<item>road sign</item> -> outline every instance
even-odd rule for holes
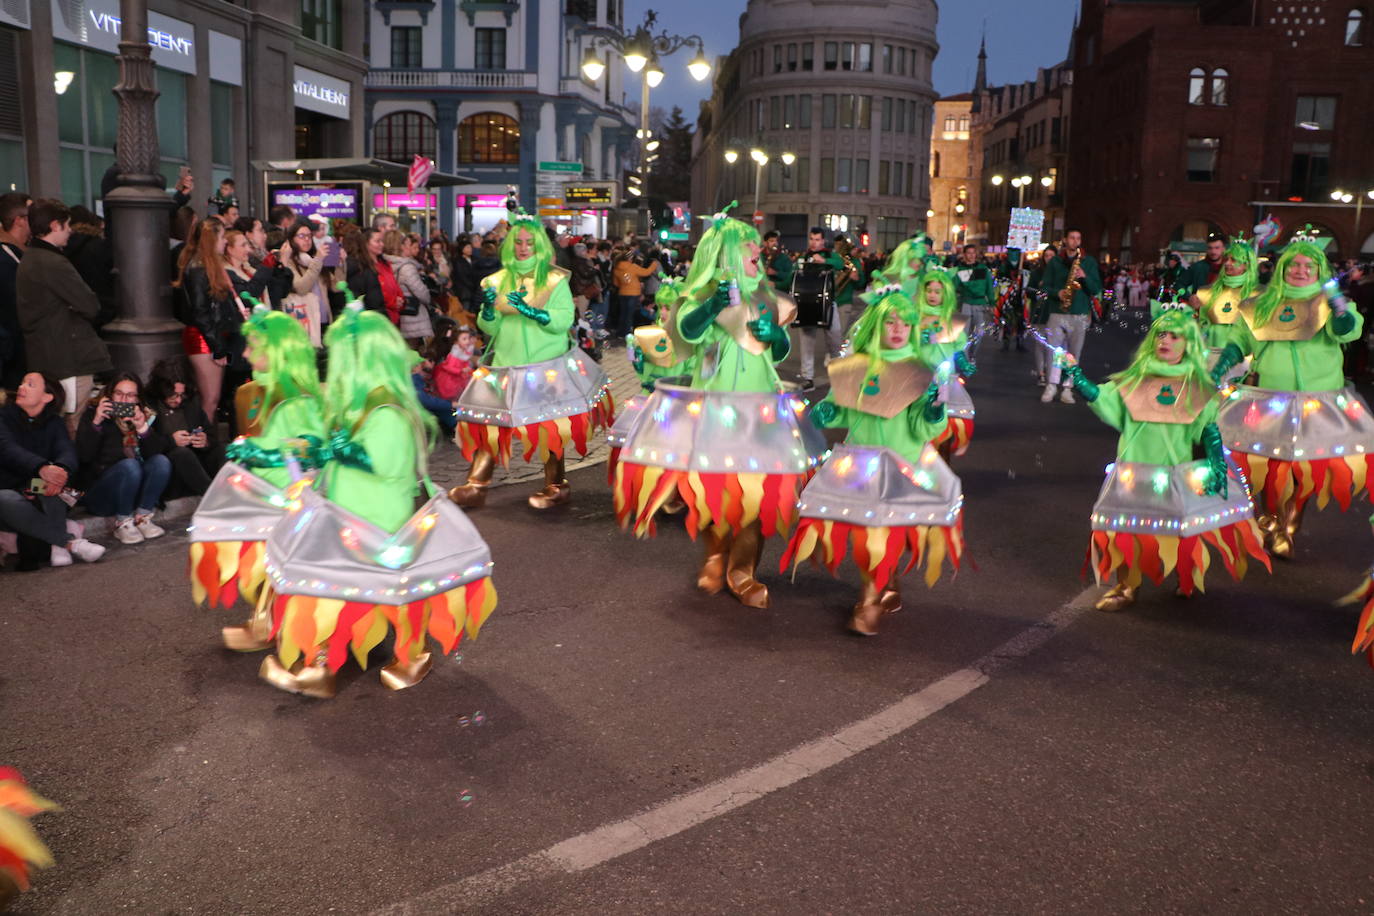
[[[538,164],[538,171],[547,172],[556,172],[582,174],[583,166],[581,162],[541,161]]]
[[[563,188],[563,198],[564,206],[574,209],[597,209],[615,206],[616,186],[614,182],[565,184]]]
[[[764,221],[764,213],[760,209],[753,212],[753,222],[757,225],[761,225]]]

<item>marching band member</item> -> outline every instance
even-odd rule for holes
[[[842,344],[841,322],[838,310],[832,301],[828,323],[821,326],[800,326],[801,370],[800,386],[803,391],[814,389],[815,369],[815,351],[818,340],[823,341],[827,358],[834,359],[840,355]],[[857,280],[857,274],[842,256],[826,246],[826,230],[821,227],[812,227],[808,234],[808,249],[796,257],[793,273],[794,281],[797,274],[809,270],[817,270],[813,265],[822,265],[832,273],[835,289],[839,286],[841,279],[846,279],[851,283]]]
[[[1078,229],[1069,229],[1056,257],[1050,258],[1045,265],[1040,288],[1050,295],[1045,337],[1051,347],[1065,350],[1077,361],[1081,360],[1085,338],[1091,322],[1093,298],[1101,293],[1103,289],[1097,262],[1082,250],[1082,235]],[[1042,404],[1052,402],[1057,392],[1062,403],[1073,404],[1072,385],[1059,390],[1061,367],[1053,364],[1049,369],[1047,382],[1041,397]]]

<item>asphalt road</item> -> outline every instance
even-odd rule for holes
[[[906,605],[874,640],[850,637],[842,627],[858,586],[854,572],[777,574],[778,544],[765,553],[774,607],[762,613],[693,590],[698,549],[671,520],[653,541],[639,542],[615,528],[603,467],[576,471],[572,507],[542,515],[525,506],[526,484],[499,489],[473,518],[492,547],[501,602],[482,634],[411,691],[384,691],[374,670],[346,669],[333,702],[283,695],[256,680],[258,659],[221,650],[216,631],[236,615],[194,608],[188,594],[183,537],[112,551],[97,565],[0,576],[0,756],[64,809],[35,821],[57,859],[15,913],[842,913],[1362,912],[1373,909],[1374,672],[1348,652],[1356,611],[1330,607],[1366,568],[1372,545],[1364,510],[1311,514],[1293,561],[1233,584],[1216,565],[1206,595],[1186,602],[1157,587],[1121,615],[1079,610],[1092,596],[1080,578],[1089,512],[1115,439],[1083,406],[1041,405],[1029,380],[1030,355],[986,350],[970,389],[980,410],[972,449],[954,465],[963,478],[971,568],[929,590],[910,579]],[[1121,362],[1127,333],[1091,334],[1084,368],[1094,378]],[[831,756],[807,775],[791,761],[749,771],[811,742]],[[742,772],[763,791],[727,794],[685,818],[682,804],[737,784]],[[889,705],[913,714],[901,730],[873,724]]]

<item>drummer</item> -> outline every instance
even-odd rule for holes
[[[807,250],[798,256],[794,264],[793,286],[794,296],[800,296],[798,303],[799,309],[828,308],[828,318],[823,325],[799,325],[801,365],[800,385],[803,392],[815,388],[815,351],[818,340],[824,342],[827,360],[837,358],[841,355],[842,333],[838,311],[834,306],[834,291],[845,278],[851,286],[859,281],[859,274],[854,268],[847,266],[845,258],[829,247],[826,229],[818,226],[809,229]],[[801,293],[797,282],[804,277],[813,277],[827,272],[831,274],[830,293]],[[809,301],[811,295],[829,296],[829,301]]]

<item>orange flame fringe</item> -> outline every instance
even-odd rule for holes
[[[1357,626],[1351,650],[1352,654],[1364,652],[1371,667],[1374,667],[1374,572],[1365,576],[1360,586],[1337,602],[1338,605],[1348,605],[1363,602],[1363,607]]]
[[[277,641],[277,654],[287,668],[303,656],[308,664],[324,651],[330,672],[337,672],[345,663],[350,649],[359,666],[366,669],[367,656],[385,637],[389,627],[395,630],[395,657],[409,662],[423,653],[426,632],[437,640],[445,654],[452,652],[465,634],[473,640],[497,604],[497,593],[488,576],[459,587],[400,606],[371,604],[309,596],[273,595],[273,636]]]
[[[1205,591],[1204,578],[1212,560],[1208,545],[1220,555],[1227,570],[1234,579],[1242,580],[1248,568],[1248,554],[1272,572],[1269,556],[1262,546],[1261,532],[1255,520],[1251,518],[1202,534],[1186,536],[1132,534],[1112,531],[1093,531],[1084,571],[1091,567],[1098,585],[1109,581],[1115,572],[1130,584],[1139,584],[1143,574],[1157,585],[1176,569],[1180,588],[1184,595]]]
[[[569,441],[581,456],[585,457],[588,451],[588,439],[599,430],[608,430],[614,422],[615,403],[608,387],[588,412],[518,427],[502,427],[467,421],[459,422],[457,428],[458,443],[465,458],[470,461],[478,451],[488,452],[504,467],[508,466],[516,443],[523,444],[523,460],[543,463],[550,456],[563,457]]]
[[[847,546],[851,548],[855,564],[882,590],[894,579],[909,572],[924,562],[926,585],[931,588],[939,578],[946,560],[955,575],[959,570],[964,550],[962,512],[952,526],[929,526],[869,527],[831,520],[803,518],[786,546],[780,562],[780,571],[785,572],[790,564],[794,569],[809,557],[814,565],[824,564],[833,575],[844,558]],[[905,568],[898,570],[903,554],[910,552]]]
[[[615,487],[615,481],[616,469],[619,463],[620,454],[622,449],[619,447],[611,447],[609,453],[607,464],[607,481],[610,486]]]
[[[1233,450],[1232,454],[1243,466],[1249,479],[1251,495],[1258,504],[1262,500],[1264,512],[1275,515],[1292,498],[1296,497],[1296,505],[1300,509],[1314,496],[1319,509],[1324,509],[1333,497],[1343,512],[1348,509],[1353,498],[1365,491],[1370,463],[1374,461],[1374,455],[1341,456],[1307,461],[1286,461]]]
[[[0,766],[0,875],[8,876],[20,891],[26,891],[30,888],[29,866],[47,867],[53,864],[51,853],[28,822],[31,817],[44,811],[57,809],[57,805],[33,793],[17,770]]]
[[[656,534],[655,513],[677,492],[686,506],[686,529],[692,538],[708,528],[737,533],[759,520],[763,536],[768,537],[788,528],[795,514],[799,494],[814,472],[810,469],[798,474],[732,473],[698,473],[646,466],[627,461],[619,461],[614,472],[613,492],[616,517],[622,529],[632,528],[639,538]]]
[[[189,553],[190,576],[193,598],[196,604],[228,608],[234,604],[236,594],[251,606],[255,606],[266,583],[264,541],[220,541],[191,543]]]
[[[932,445],[937,448],[947,441],[951,443],[951,454],[958,456],[965,455],[972,438],[974,429],[974,420],[967,418],[948,417],[946,426],[932,441]]]

